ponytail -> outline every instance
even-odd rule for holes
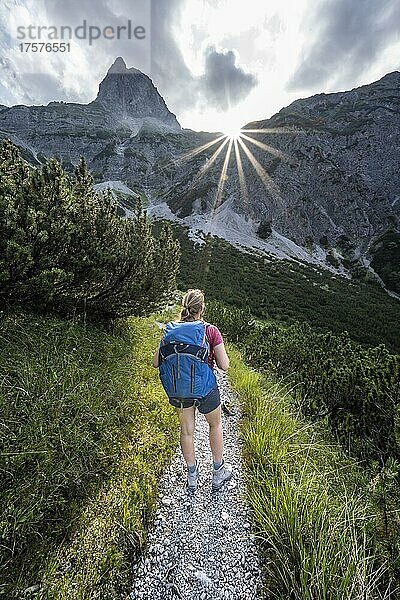
[[[180,314],[180,321],[186,321],[195,320],[195,317],[201,317],[204,310],[204,294],[201,290],[195,289],[191,289],[187,291],[182,300],[182,306]]]

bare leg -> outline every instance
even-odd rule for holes
[[[182,409],[177,408],[176,410],[180,420],[181,429],[180,434],[180,442],[182,453],[187,465],[195,465],[195,459],[194,440],[193,438],[195,426],[195,406]]]
[[[221,417],[221,405],[207,414],[204,415],[209,425],[209,440],[214,462],[219,464],[222,460],[223,454],[223,437]]]

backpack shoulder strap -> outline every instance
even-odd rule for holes
[[[166,335],[168,330],[168,326],[170,322],[167,322],[164,329],[161,332],[160,347],[161,345],[163,346],[166,344],[165,339],[164,339]]]
[[[203,321],[204,327],[204,333],[202,345],[203,347],[206,346],[209,352],[211,349],[210,344],[206,336],[208,328],[210,327],[210,323]]]

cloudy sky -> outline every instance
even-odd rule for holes
[[[51,99],[87,103],[96,97],[99,83],[117,56],[122,56],[129,67],[134,66],[150,75],[161,94],[182,125],[194,129],[231,131],[252,120],[267,118],[297,98],[315,94],[346,90],[378,79],[389,72],[400,69],[400,0],[75,0],[2,0],[0,7],[0,104],[47,104]],[[144,26],[146,33],[145,39],[116,39],[101,37],[90,44],[87,39],[71,39],[70,52],[22,52],[19,45],[23,42],[36,40],[18,37],[18,27],[22,27],[26,37],[28,25],[51,27],[89,25],[100,27],[126,25],[130,18],[133,27]],[[43,29],[41,41],[50,41]]]

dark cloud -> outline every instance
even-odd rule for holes
[[[314,11],[306,16],[301,29],[308,31],[312,40],[304,52],[297,68],[285,88],[290,91],[321,87],[331,79],[342,85],[355,85],[365,71],[369,69],[380,54],[400,35],[400,2],[396,0],[324,0],[315,5]]]
[[[205,74],[199,77],[194,76],[188,67],[173,35],[173,28],[179,21],[181,11],[184,5],[184,0],[152,0],[152,61],[151,76],[159,88],[161,93],[167,97],[169,106],[177,112],[200,106],[212,106],[220,110],[227,110],[245,98],[256,84],[256,78],[236,65],[236,54],[232,51],[219,52],[214,48],[208,48],[205,54]],[[193,30],[199,44],[204,38],[204,33],[199,30]],[[211,0],[207,2],[212,5]]]
[[[237,104],[246,97],[257,83],[257,78],[236,65],[236,54],[232,51],[226,51],[218,52],[215,48],[211,47],[206,51],[205,64],[205,73],[201,80],[202,88],[209,102],[217,109],[225,111]]]
[[[173,35],[173,28],[180,19],[180,12],[184,5],[184,0],[152,0],[151,5],[151,71],[150,75],[162,94],[168,98],[168,105],[175,111],[179,111],[195,105],[198,97],[198,84],[187,65]]]

